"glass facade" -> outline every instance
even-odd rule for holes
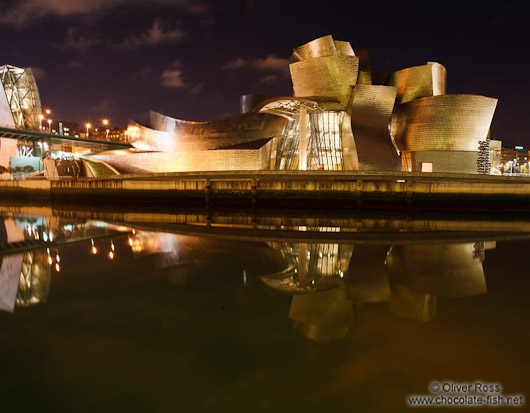
[[[307,170],[344,170],[344,164],[342,154],[342,124],[345,115],[345,111],[332,111],[312,110],[308,112],[306,129],[308,134],[306,151],[307,161]],[[300,115],[298,110],[295,116],[287,121],[282,135],[273,145],[271,156],[271,169],[278,170],[299,170],[300,142]]]

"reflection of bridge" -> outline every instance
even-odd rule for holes
[[[70,244],[83,243],[92,240],[110,238],[126,234],[124,232],[103,226],[92,225],[88,223],[77,224],[73,223],[64,224],[63,222],[62,226],[52,228],[48,226],[47,227],[26,225],[24,229],[23,238],[19,235],[14,240],[10,240],[8,235],[7,240],[0,239],[0,257],[10,255],[18,254],[50,248],[58,248]],[[4,223],[0,216],[0,225]]]

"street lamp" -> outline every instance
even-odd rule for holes
[[[39,129],[42,130],[42,120],[44,119],[44,115],[40,114],[39,117]]]
[[[108,119],[103,119],[104,120],[102,122],[105,127],[109,126],[108,125],[109,123]],[[108,139],[109,130],[107,127],[106,131],[106,137],[108,141]]]
[[[51,110],[49,109],[45,109],[45,113],[48,115],[52,114],[51,113]]]
[[[90,129],[92,125],[90,123],[86,123],[85,127],[86,125],[87,137],[88,138],[89,136],[89,127]]]
[[[48,119],[49,128],[49,132],[51,135],[51,126],[52,120],[50,119]]]

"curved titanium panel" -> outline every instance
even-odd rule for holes
[[[292,61],[298,61],[320,57],[337,55],[337,52],[334,39],[331,35],[327,35],[316,39],[294,49],[293,50]]]
[[[372,85],[371,71],[369,57],[367,49],[364,47],[356,47],[354,50],[354,54],[359,57],[359,75],[357,83],[361,84]]]
[[[351,87],[357,83],[359,64],[359,59],[355,56],[328,56],[292,63],[290,66],[291,75],[293,83],[294,95],[298,97],[310,97],[314,96],[327,97],[331,97],[339,99],[341,103],[336,109],[345,108],[351,94]]]
[[[354,50],[349,42],[343,41],[334,40],[337,55],[342,56],[355,56],[356,54]]]
[[[392,120],[392,131],[398,147],[401,151],[457,150],[472,151],[478,151],[478,142],[486,139],[498,99],[475,95],[458,95],[454,94],[421,98],[400,106]]]
[[[461,244],[414,244],[394,245],[390,250],[386,262],[388,275],[392,284],[399,284],[419,293],[427,293],[439,296],[448,296],[455,297],[481,294],[487,292],[481,256],[478,252],[480,248],[478,244],[463,243]]]
[[[274,97],[270,95],[252,94],[248,94],[240,96],[240,114],[248,113],[254,110],[253,109],[264,101],[265,101]]]
[[[130,143],[138,149],[169,152],[182,151],[193,151],[215,149],[219,149],[281,135],[286,119],[274,115],[261,113],[248,113],[229,118],[212,121],[202,122],[185,121],[172,118],[155,112],[151,112],[151,122],[156,130],[150,129],[137,124],[130,126],[128,131]]]
[[[446,91],[446,68],[440,64],[435,62],[429,62],[427,65],[417,66],[404,69],[393,73],[389,81],[389,85],[397,87],[397,103],[405,103],[421,97],[443,95]]]
[[[392,143],[388,129],[396,96],[396,89],[390,86],[368,85],[357,85],[354,90],[353,101],[351,105],[351,125],[357,153],[359,170],[379,170],[396,171],[400,170],[400,163],[398,154]]]
[[[167,151],[172,149],[173,147],[172,139],[170,134],[166,132],[152,129],[139,124],[131,120],[130,120],[128,125],[127,134],[129,142],[132,146],[138,149],[148,151]]]

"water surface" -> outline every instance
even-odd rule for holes
[[[501,383],[503,394],[530,394],[528,380],[530,337],[528,330],[530,218],[518,216],[343,215],[247,212],[171,211],[140,212],[87,211],[14,206],[0,208],[0,309],[3,411],[227,411],[306,411],[407,411],[407,395],[428,393],[432,381]]]

